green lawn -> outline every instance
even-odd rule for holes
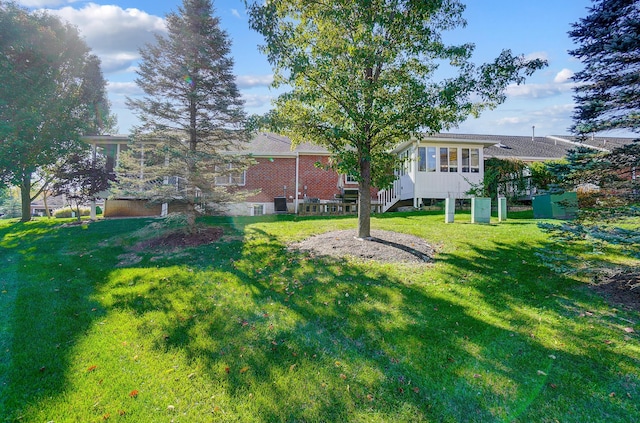
[[[440,247],[435,264],[419,266],[382,264],[303,256],[287,250],[286,243],[320,232],[357,227],[355,218],[306,218],[284,217],[207,219],[205,223],[224,227],[225,237],[216,244],[165,254],[131,251],[128,247],[163,230],[146,219],[101,221],[83,226],[62,226],[59,221],[40,220],[24,224],[0,220],[0,422],[212,422],[333,422],[468,422],[640,422],[640,313],[611,305],[587,289],[582,278],[557,275],[540,261],[556,249],[532,219],[515,219],[489,225],[470,225],[468,215],[458,216],[455,224],[444,225],[442,214],[400,213],[373,217],[371,227],[415,234]],[[615,254],[605,254],[588,260],[616,260]]]

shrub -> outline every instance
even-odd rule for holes
[[[59,209],[54,211],[53,216],[56,218],[69,218],[74,217],[74,215],[77,211],[76,209],[72,209],[69,207],[64,207],[66,208]],[[89,216],[90,214],[90,208],[80,208],[80,212],[81,216]]]

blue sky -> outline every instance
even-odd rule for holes
[[[454,43],[473,42],[476,46],[473,61],[478,64],[492,61],[504,48],[529,57],[541,57],[548,60],[549,66],[528,79],[525,85],[508,87],[507,101],[494,110],[483,113],[479,119],[470,118],[451,132],[477,134],[518,135],[530,136],[535,125],[535,135],[567,135],[574,106],[571,76],[581,68],[581,63],[569,55],[567,51],[575,47],[567,34],[572,24],[587,15],[592,0],[468,0],[465,15],[468,25],[445,35],[445,40]],[[137,120],[124,105],[125,97],[140,95],[134,82],[139,47],[154,39],[151,34],[164,32],[164,16],[182,3],[178,0],[99,0],[91,1],[59,0],[18,0],[23,5],[31,8],[48,9],[78,27],[92,49],[102,60],[113,112],[117,114],[119,133],[127,133]],[[259,52],[257,46],[263,42],[261,36],[249,29],[243,0],[214,0],[214,6],[223,26],[231,38],[237,83],[244,97],[247,114],[263,113],[270,108],[270,100],[279,94],[268,87],[272,79],[272,70],[265,58]],[[625,132],[611,135],[626,136]]]

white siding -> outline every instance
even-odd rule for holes
[[[413,198],[432,198],[436,199],[451,198],[469,198],[467,191],[472,188],[472,184],[476,185],[482,182],[484,173],[483,158],[483,146],[475,144],[466,144],[424,143],[417,145],[411,155],[412,162],[410,167],[412,171],[400,177],[401,187],[400,199],[405,200]],[[436,171],[420,171],[418,147],[436,147]],[[462,159],[462,149],[476,149],[479,153],[479,171],[474,173],[469,171],[463,172],[463,167],[469,170],[469,166],[463,166]],[[447,166],[449,163],[441,163],[440,148],[456,149],[457,157],[456,172],[441,172],[441,165]],[[426,165],[423,169],[430,167]]]

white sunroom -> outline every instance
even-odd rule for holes
[[[457,137],[453,134],[444,134],[412,140],[401,144],[393,150],[402,160],[403,166],[398,172],[398,178],[390,189],[379,191],[378,200],[384,213],[401,203],[408,204],[410,199],[413,207],[420,207],[425,199],[453,199],[470,198],[468,191],[482,182],[484,175],[484,160],[483,149],[496,143],[496,141],[478,140],[465,136]]]

